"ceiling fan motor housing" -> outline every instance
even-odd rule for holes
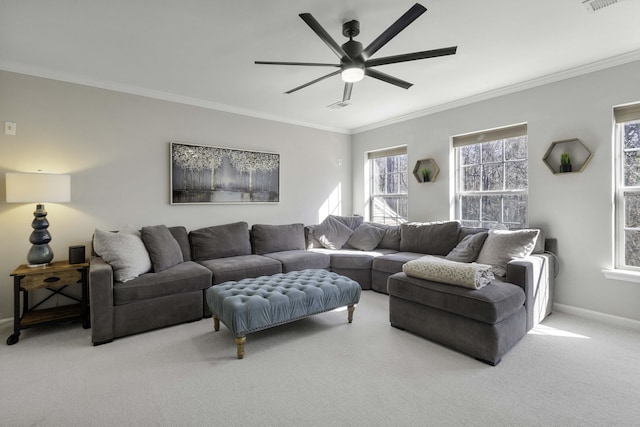
[[[343,24],[343,29],[342,33],[345,37],[352,38],[357,36],[360,32],[360,26],[359,21],[355,20],[351,20],[344,23]]]

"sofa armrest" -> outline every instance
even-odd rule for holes
[[[89,278],[89,290],[90,312],[92,331],[92,343],[96,345],[112,341],[113,339],[113,305],[114,301],[113,296],[113,268],[105,261],[100,257],[94,256],[90,259]]]
[[[507,268],[506,281],[522,287],[525,293],[525,307],[527,314],[527,332],[551,313],[553,302],[555,259],[551,254],[533,254],[527,257],[514,260],[508,263]]]

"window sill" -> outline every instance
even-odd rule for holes
[[[619,269],[607,269],[601,271],[607,279],[617,280],[631,282],[640,283],[640,272],[636,271],[623,270]]]

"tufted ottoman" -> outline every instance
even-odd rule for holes
[[[355,304],[360,300],[361,288],[358,283],[346,277],[321,269],[308,269],[304,270],[226,282],[209,288],[206,293],[207,304],[213,315],[215,332],[219,330],[220,319],[234,334],[237,347],[237,358],[242,359],[244,355],[244,346],[246,334],[276,326],[341,307],[348,306],[348,322],[351,323]]]

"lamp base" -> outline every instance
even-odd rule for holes
[[[44,267],[49,265],[52,263],[43,263],[41,264],[27,264],[27,267],[32,268]]]
[[[33,230],[29,238],[29,240],[32,245],[27,255],[28,266],[37,266],[48,265],[52,260],[54,255],[48,243],[51,241],[51,237],[47,229],[48,229],[49,224],[46,218],[47,214],[43,204],[37,204],[36,210],[33,214],[35,218],[32,223]]]

